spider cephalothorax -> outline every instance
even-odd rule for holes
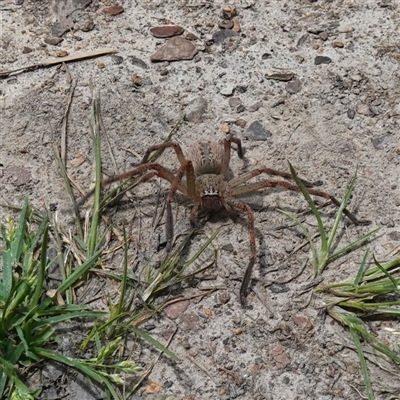
[[[207,175],[201,175],[197,177],[195,182],[196,188],[196,197],[200,198],[200,209],[206,213],[217,211],[219,211],[224,208],[224,198],[226,189],[226,185],[222,175],[209,174]]]
[[[249,232],[250,250],[249,262],[244,275],[240,290],[240,299],[242,306],[246,304],[252,272],[256,257],[256,250],[254,220],[253,212],[248,204],[240,200],[236,196],[254,192],[260,189],[270,187],[280,187],[298,192],[299,188],[291,183],[282,179],[274,180],[265,180],[249,182],[252,178],[265,174],[291,180],[293,179],[291,174],[275,170],[262,166],[235,178],[229,179],[228,174],[232,143],[236,144],[236,150],[239,157],[244,157],[240,139],[228,134],[225,139],[223,145],[211,142],[200,142],[193,145],[188,150],[186,159],[180,145],[175,142],[168,142],[152,146],[147,149],[140,166],[132,170],[107,179],[102,182],[102,186],[138,175],[142,176],[138,182],[142,183],[156,176],[166,180],[172,185],[167,197],[167,249],[171,248],[173,236],[173,224],[171,206],[175,193],[178,191],[191,200],[193,205],[189,221],[194,225],[199,211],[206,212],[219,211],[225,207],[228,211],[239,209],[246,213]],[[153,151],[163,151],[168,148],[173,148],[179,160],[180,168],[175,174],[157,162],[146,162]],[[325,192],[314,189],[308,189],[309,194],[319,196],[331,201],[339,207],[340,203],[336,198]],[[360,221],[346,208],[343,213],[356,224],[368,222]],[[303,180],[304,185],[309,186],[321,185],[321,182],[310,182]],[[83,201],[93,193],[92,191],[85,196]]]

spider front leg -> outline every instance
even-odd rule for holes
[[[155,151],[159,151],[161,155],[165,149],[170,148],[172,147],[176,154],[179,161],[182,167],[185,164],[186,160],[181,147],[177,142],[166,142],[164,143],[163,143],[151,146],[147,149],[145,154],[142,159],[141,164],[143,164],[147,163],[148,159],[149,158],[151,153]]]
[[[194,200],[195,196],[195,176],[194,172],[193,163],[189,160],[185,160],[185,162],[180,168],[173,182],[170,190],[167,197],[166,202],[166,236],[167,244],[166,248],[167,252],[171,251],[174,234],[173,224],[172,207],[171,205],[175,194],[178,189],[182,186],[182,178],[186,173],[186,187],[183,192],[189,199]]]
[[[175,175],[164,167],[157,163],[148,163],[140,166],[132,170],[116,175],[110,177],[102,181],[101,182],[101,187],[106,187],[112,183],[128,179],[138,175],[142,175],[148,171],[151,171],[140,179],[138,183],[142,183],[148,180],[152,177],[156,175],[168,181],[172,184],[175,179]],[[79,206],[85,203],[88,198],[94,194],[95,188],[93,188],[81,198],[77,204]],[[186,195],[186,190],[182,183],[178,183],[178,188],[182,193]]]
[[[224,142],[224,146],[223,161],[221,165],[221,175],[226,176],[228,172],[231,155],[231,143],[235,143],[237,146],[237,152],[238,156],[242,159],[244,156],[243,148],[242,147],[241,140],[235,136],[229,135],[225,138]]]
[[[249,286],[251,281],[252,273],[256,257],[255,227],[254,226],[254,215],[251,207],[247,204],[233,197],[227,197],[225,201],[229,206],[234,207],[240,209],[246,213],[247,217],[249,233],[250,249],[250,256],[248,265],[245,271],[240,289],[240,300],[242,307],[245,307],[247,302],[247,296],[249,293]]]

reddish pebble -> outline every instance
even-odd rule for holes
[[[189,305],[189,301],[185,300],[183,301],[177,302],[169,305],[165,307],[163,311],[167,317],[171,319],[175,319],[179,316],[184,312],[185,312]]]
[[[123,7],[119,6],[112,6],[107,8],[106,8],[102,10],[103,13],[108,14],[114,16],[115,16],[124,12],[124,11]]]
[[[333,43],[333,47],[342,48],[344,47],[344,43],[340,41],[336,41],[334,42]]]
[[[165,25],[161,26],[157,26],[150,29],[151,34],[155,37],[158,38],[167,38],[178,35],[182,34],[184,30],[182,27],[174,25]]]
[[[155,62],[160,61],[168,61],[189,60],[193,58],[197,53],[198,51],[191,41],[189,41],[182,37],[172,37],[151,56],[151,61]]]
[[[191,34],[190,32],[186,34],[185,37],[188,40],[195,41],[193,40],[198,40],[198,37],[192,33]]]

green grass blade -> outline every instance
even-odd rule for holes
[[[37,305],[43,292],[44,288],[43,284],[44,284],[46,270],[47,258],[48,236],[48,227],[46,226],[43,233],[42,241],[41,254],[38,272],[37,277],[35,281],[35,290],[29,308],[32,311]]]
[[[101,111],[100,106],[100,100],[96,92],[92,104],[92,117],[91,128],[95,158],[95,182],[94,199],[90,231],[88,242],[88,249],[87,256],[90,257],[98,247],[98,239],[97,234],[99,225],[100,213],[101,177],[102,179],[101,154],[100,123],[100,115]]]
[[[171,351],[166,347],[159,342],[144,331],[136,327],[132,326],[129,329],[133,331],[134,333],[148,342],[168,356],[173,359],[177,361],[180,359]]]
[[[64,181],[67,192],[71,200],[73,206],[74,212],[75,225],[78,231],[78,235],[83,239],[83,229],[80,217],[79,212],[71,186],[69,178],[64,164],[61,159],[59,151],[57,147],[55,147],[54,152],[61,175]]]
[[[306,188],[301,180],[298,176],[293,166],[289,163],[290,170],[294,180],[310,207],[317,221],[320,235],[321,245],[321,249],[322,253],[327,253],[328,250],[327,245],[327,239],[325,229],[322,221],[321,216],[314,202],[308,192]]]
[[[98,311],[92,311],[88,310],[86,311],[73,312],[66,314],[60,315],[46,318],[46,319],[37,322],[34,326],[38,328],[45,325],[52,325],[65,321],[77,318],[97,318],[106,316],[107,314],[106,312]]]
[[[328,257],[328,262],[329,262],[343,255],[344,254],[349,252],[360,246],[368,240],[376,233],[381,229],[377,228],[373,230],[362,236],[351,243],[345,246],[339,250]]]
[[[356,294],[357,292],[358,287],[360,284],[362,279],[363,279],[367,266],[368,268],[367,260],[369,253],[368,248],[365,253],[356,276],[353,284],[356,289],[355,290]]]
[[[336,233],[339,226],[339,224],[342,219],[344,210],[346,207],[350,199],[352,193],[354,189],[356,178],[356,172],[348,184],[346,190],[344,194],[338,210],[336,216],[334,224],[329,235],[328,240],[327,248],[330,249],[333,243],[334,238],[336,237]]]
[[[128,241],[127,239],[125,225],[123,227],[123,238],[124,242],[123,253],[123,270],[122,274],[121,291],[119,300],[117,308],[117,314],[119,314],[123,311],[126,295],[127,290],[128,270]]]
[[[365,358],[363,351],[363,349],[359,338],[358,333],[354,328],[350,327],[350,333],[354,342],[359,359],[362,373],[366,389],[367,397],[368,395],[368,400],[374,400],[375,398],[374,393],[372,387],[372,385],[368,371]]]
[[[381,264],[376,260],[375,255],[373,255],[374,262],[377,267],[382,271],[388,279],[392,282],[393,286],[393,290],[396,291],[398,287],[398,283],[388,271],[384,268],[383,268]]]
[[[14,262],[18,262],[20,260],[26,234],[27,225],[28,221],[28,216],[30,212],[28,202],[27,196],[24,201],[24,204],[21,210],[19,224],[16,232],[15,239],[11,246],[11,258]]]
[[[63,282],[57,289],[58,293],[62,294],[63,292],[69,288],[87,272],[90,268],[94,266],[96,262],[102,251],[102,249],[101,249],[96,252],[84,263],[80,266],[65,280]]]

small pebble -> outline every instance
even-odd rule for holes
[[[174,25],[163,25],[165,26],[161,26],[151,27],[150,32],[154,37],[159,38],[167,38],[182,34],[184,30],[183,27]]]
[[[220,30],[214,33],[212,37],[214,43],[217,44],[221,44],[225,39],[238,36],[238,34],[236,31],[228,29],[222,29],[224,30]]]
[[[151,61],[155,62],[162,61],[171,61],[188,60],[192,59],[197,54],[198,50],[193,44],[192,42],[180,36],[176,36],[171,38],[162,46],[151,56]]]
[[[225,124],[221,126],[221,131],[225,133],[226,134],[228,134],[230,132],[230,128],[229,125]]]
[[[104,69],[106,67],[104,63],[103,62],[99,62],[97,65],[98,68],[100,69]]]
[[[62,39],[64,38],[56,37],[46,37],[44,40],[45,43],[51,45],[57,45],[64,40]]]
[[[137,86],[142,86],[143,84],[143,78],[137,74],[133,74],[130,79],[131,79],[132,82]]]
[[[271,132],[265,129],[261,122],[257,121],[253,121],[249,126],[246,131],[247,135],[254,140],[264,141],[268,139],[268,138],[272,136]]]
[[[231,297],[228,291],[224,291],[219,294],[218,298],[220,302],[220,303],[224,304],[228,303]]]
[[[114,6],[108,7],[103,9],[102,12],[109,15],[115,16],[124,12],[124,8],[120,6],[116,5]]]
[[[259,102],[254,103],[248,107],[248,109],[250,112],[254,112],[259,110],[262,105],[262,101],[257,101]]]
[[[328,64],[330,64],[332,61],[332,59],[328,57],[324,56],[316,56],[314,62],[315,65]]]
[[[186,120],[193,123],[198,123],[202,122],[204,113],[206,112],[208,106],[207,102],[204,98],[200,97],[199,97],[190,102],[185,110]]]
[[[229,20],[238,15],[237,10],[233,7],[227,6],[223,8],[221,12],[221,17],[224,19]]]
[[[61,57],[59,58],[63,57],[68,56],[69,53],[67,51],[63,50],[60,51],[56,53],[56,57]]]
[[[247,121],[243,119],[240,118],[236,120],[235,123],[238,126],[242,128],[246,128],[245,127],[247,123]]]
[[[322,31],[324,32],[319,33],[319,37],[324,41],[326,41],[328,38],[328,33],[326,31]]]
[[[188,32],[185,36],[186,39],[189,40],[194,41],[199,39],[196,35],[190,32]]]
[[[239,97],[231,97],[229,100],[229,106],[234,109],[239,105],[241,104],[241,101]]]
[[[298,78],[295,79],[287,84],[285,90],[290,94],[295,94],[301,91],[301,82]]]
[[[233,28],[234,31],[239,32],[241,31],[241,27],[238,17],[234,17],[233,20],[234,23]],[[251,31],[250,27],[249,28]]]
[[[234,93],[235,87],[232,85],[228,85],[220,90],[220,94],[224,96],[230,96]]]
[[[347,111],[347,115],[349,119],[354,119],[356,112],[354,109],[349,108]]]
[[[369,105],[365,104],[358,104],[356,108],[357,113],[361,115],[368,116],[372,115],[372,113],[370,109]]]
[[[332,45],[334,46],[332,47],[338,48],[342,48],[344,47],[344,43],[340,41],[334,41]]]
[[[220,29],[232,29],[234,27],[234,23],[233,20],[221,20],[218,25]]]
[[[22,50],[23,55],[24,54],[31,53],[33,50],[29,47],[24,46]]]

